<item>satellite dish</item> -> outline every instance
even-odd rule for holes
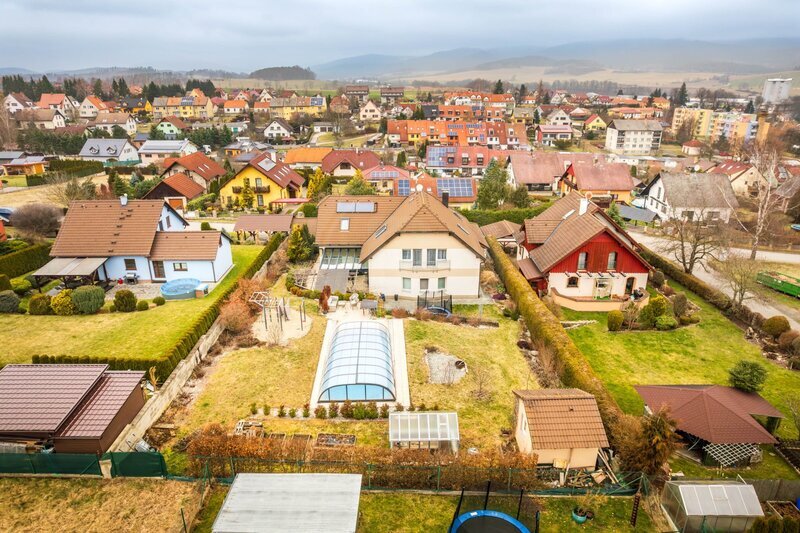
[[[422,192],[424,188],[422,184],[417,184],[415,188],[416,191],[418,192]]]

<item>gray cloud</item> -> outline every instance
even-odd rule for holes
[[[800,2],[793,0],[657,0],[645,3],[640,0],[575,0],[567,4],[517,0],[407,0],[401,3],[378,0],[297,0],[293,1],[143,0],[128,2],[117,0],[3,0],[0,9],[4,26],[0,52],[0,67],[15,66],[45,71],[100,66],[148,66],[177,69],[215,68],[246,72],[266,66],[297,64],[308,66],[351,55],[372,54],[414,55],[461,47],[486,48],[552,45],[581,40],[653,37],[720,40],[762,37],[799,37]]]

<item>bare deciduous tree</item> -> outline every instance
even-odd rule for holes
[[[685,216],[671,219],[664,224],[664,230],[671,238],[664,241],[659,247],[661,252],[674,258],[681,265],[685,272],[691,274],[697,265],[716,258],[725,245],[725,238],[719,227],[715,225],[709,225],[706,220],[705,210],[701,210],[698,215],[690,217]]]
[[[751,243],[750,250],[750,259],[755,259],[761,241],[769,232],[770,224],[774,215],[780,212],[778,205],[781,199],[776,193],[772,183],[776,175],[780,159],[779,151],[772,145],[764,143],[762,144],[754,144],[749,151],[749,160],[760,175],[756,188],[756,194],[753,200],[755,204],[755,217],[751,224],[746,224],[734,208],[733,211],[734,217],[740,229],[749,234]]]
[[[45,178],[45,182],[48,186],[46,194],[47,199],[56,204],[61,206],[68,207],[71,202],[77,200],[85,200],[95,198],[97,194],[96,187],[91,178],[87,178],[83,180],[76,178],[67,176],[62,173],[56,173]]]
[[[800,396],[792,396],[787,401],[787,406],[792,416],[792,420],[794,425],[798,432],[798,435],[800,435]]]
[[[712,266],[721,276],[730,290],[732,299],[736,305],[740,305],[747,299],[752,298],[752,292],[757,284],[756,277],[761,268],[760,264],[752,258],[748,258],[734,252],[730,252],[724,259],[712,262]]]

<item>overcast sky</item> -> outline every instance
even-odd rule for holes
[[[0,0],[2,28],[0,35],[0,67],[20,67],[39,71],[114,66],[150,66],[163,69],[211,68],[247,72],[266,66],[292,65],[311,66],[342,57],[372,53],[414,55],[461,47],[490,48],[525,45],[552,45],[579,40],[653,37],[721,40],[766,37],[800,37],[800,0],[575,0],[566,3],[535,0],[406,0],[402,2],[373,0]]]

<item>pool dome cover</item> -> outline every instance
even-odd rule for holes
[[[382,324],[371,321],[344,322],[337,327],[332,339],[321,385],[320,402],[346,401],[394,401],[395,397],[390,337],[387,328]]]

